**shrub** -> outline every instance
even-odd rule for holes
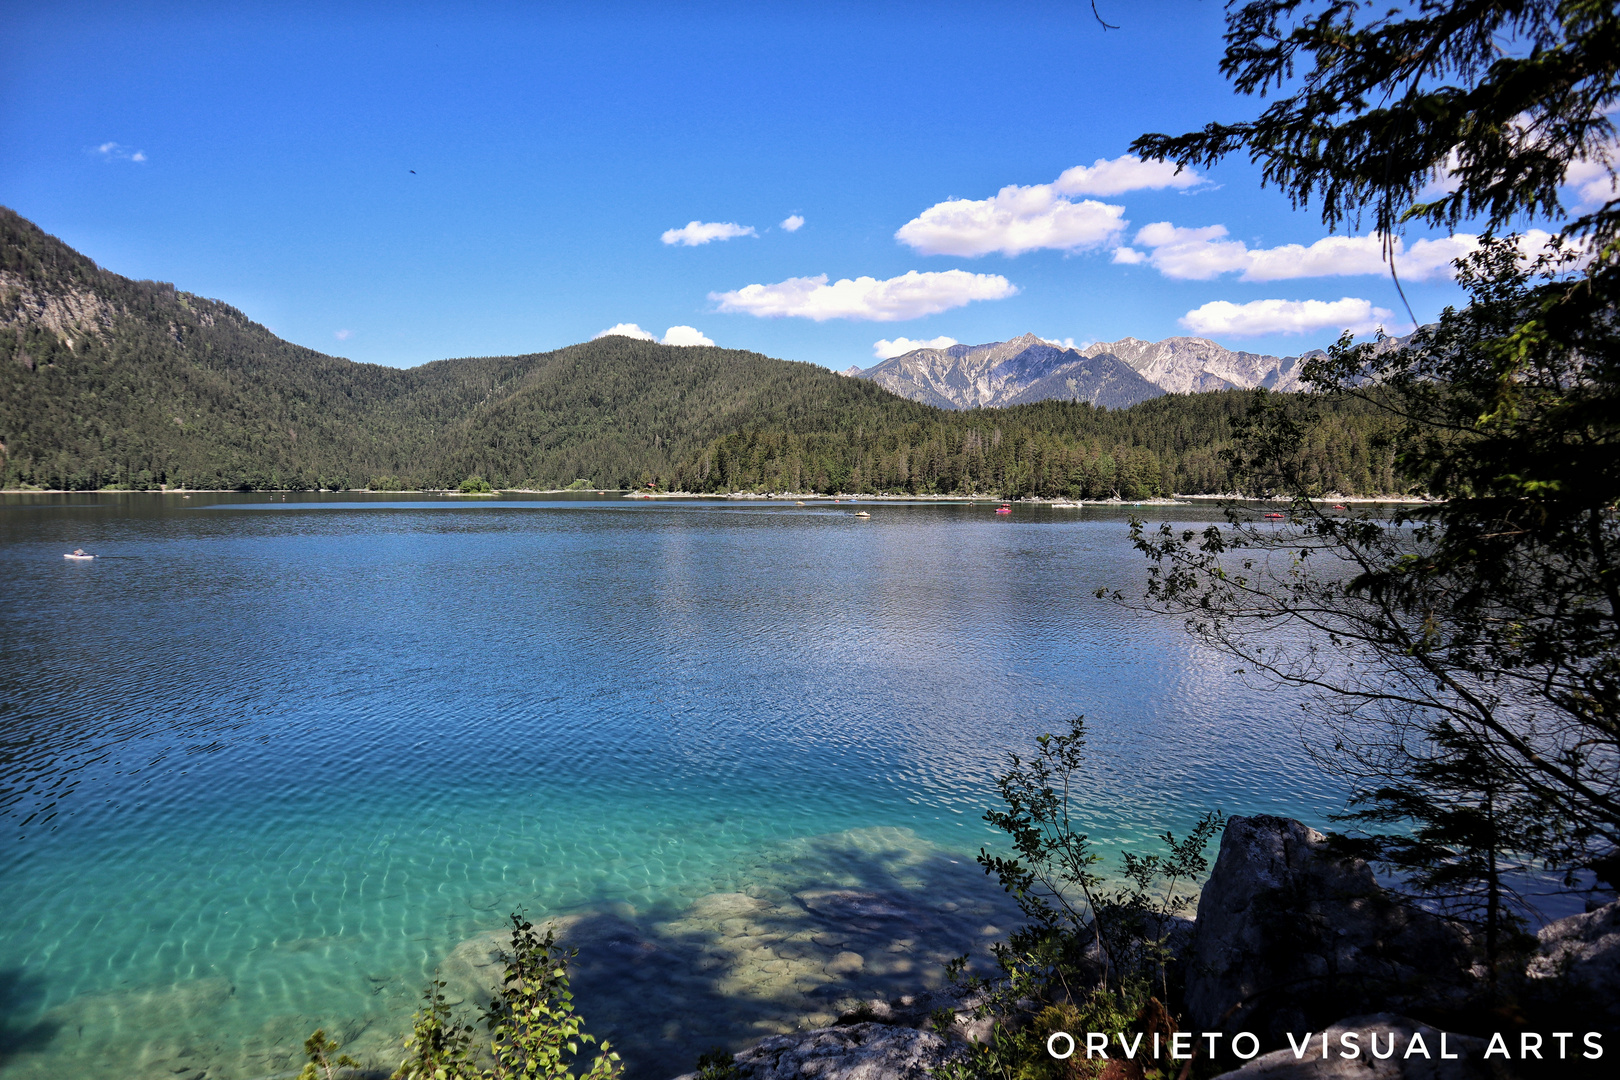
[[[542,937],[522,915],[513,914],[509,952],[503,953],[503,978],[480,1017],[492,1037],[486,1052],[474,1046],[475,1025],[455,1016],[445,996],[446,983],[434,979],[424,991],[424,1006],[413,1016],[412,1029],[404,1044],[408,1055],[392,1076],[392,1080],[616,1080],[621,1071],[620,1056],[603,1040],[588,1068],[576,1076],[575,1067],[584,1061],[580,1050],[598,1040],[584,1031],[583,1020],[575,1013],[566,966],[577,952],[559,948],[550,928]],[[336,1068],[358,1068],[359,1063],[346,1056],[328,1060],[339,1046],[318,1029],[305,1044],[310,1060],[298,1080],[334,1080]]]
[[[1006,808],[987,811],[984,819],[1010,836],[1015,855],[1007,857],[981,850],[978,861],[1013,897],[1029,922],[993,948],[998,974],[985,980],[966,974],[967,956],[952,962],[949,973],[960,987],[983,994],[976,1015],[996,1019],[988,1042],[975,1044],[970,1053],[935,1071],[936,1080],[1053,1080],[1096,1076],[1103,1062],[1089,1063],[1077,1056],[1061,1062],[1047,1053],[1046,1040],[1053,1031],[1175,1032],[1175,1022],[1163,1003],[1180,993],[1172,978],[1172,933],[1178,916],[1191,904],[1196,879],[1208,868],[1203,852],[1223,821],[1219,812],[1206,813],[1183,840],[1166,831],[1164,855],[1122,853],[1121,882],[1112,882],[1096,870],[1102,860],[1071,817],[1071,794],[1082,784],[1086,734],[1083,716],[1074,720],[1068,733],[1041,735],[1032,759],[1009,755],[1009,769],[995,782]]]

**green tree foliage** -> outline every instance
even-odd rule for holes
[[[1084,1061],[1057,1062],[1047,1053],[1046,1040],[1054,1031],[1174,1032],[1174,1022],[1163,1003],[1181,992],[1171,973],[1176,922],[1190,906],[1207,863],[1203,853],[1223,821],[1218,812],[1205,814],[1184,839],[1163,833],[1164,854],[1122,853],[1120,876],[1111,878],[1098,871],[1103,860],[1071,814],[1072,802],[1087,773],[1084,718],[1075,718],[1068,732],[1038,736],[1035,756],[1009,755],[1008,768],[995,782],[1004,807],[987,811],[984,819],[1008,836],[1013,853],[1005,856],[982,849],[977,860],[1016,901],[1028,922],[993,948],[999,974],[987,981],[966,975],[966,957],[952,964],[955,981],[985,994],[978,1014],[997,1018],[990,1040],[935,1075],[944,1080],[1034,1079],[1086,1074]],[[1092,1062],[1094,1076],[1104,1063]]]
[[[1166,395],[1119,411],[1082,403],[1049,401],[1003,408],[952,412],[912,404],[842,418],[836,427],[797,429],[785,425],[750,427],[717,440],[675,469],[669,486],[696,492],[773,491],[921,494],[986,494],[1004,498],[1141,499],[1180,493],[1223,493],[1247,488],[1251,479],[1224,454],[1256,391],[1227,391],[1193,395]],[[1394,466],[1393,425],[1369,403],[1341,396],[1315,403],[1325,419],[1298,449],[1300,465],[1318,479],[1324,490],[1369,494],[1401,492],[1406,486]]]
[[[475,475],[462,481],[456,489],[463,494],[487,494],[492,492],[493,488],[483,477]]]
[[[413,1015],[411,1034],[405,1040],[406,1056],[390,1080],[482,1080],[483,1075],[476,1062],[473,1041],[475,1030],[471,1024],[457,1018],[444,994],[446,983],[434,979],[424,991],[424,1007]]]
[[[1349,812],[1339,819],[1374,829],[1394,829],[1362,839],[1336,838],[1347,853],[1379,860],[1398,874],[1403,890],[1423,899],[1428,907],[1478,931],[1488,980],[1494,989],[1505,957],[1522,956],[1535,941],[1524,934],[1535,909],[1512,881],[1522,853],[1547,850],[1557,817],[1543,798],[1526,797],[1476,734],[1442,719],[1424,725],[1420,751],[1363,758]]]
[[[480,1063],[472,1024],[457,1020],[444,995],[445,984],[434,980],[424,993],[424,1007],[413,1017],[413,1030],[405,1045],[409,1055],[393,1075],[393,1080],[576,1080],[612,1080],[621,1073],[620,1056],[603,1041],[586,1068],[575,1072],[584,1061],[583,1049],[598,1041],[584,1030],[583,1021],[575,1011],[566,966],[576,952],[559,948],[549,927],[542,937],[529,921],[514,913],[502,980],[481,1016],[490,1036],[488,1054],[492,1068]]]
[[[298,1075],[298,1080],[335,1080],[339,1069],[354,1069],[360,1067],[360,1062],[348,1055],[339,1053],[341,1045],[328,1037],[323,1029],[318,1029],[304,1042],[307,1062]]]
[[[1387,237],[1412,218],[1443,226],[1480,215],[1498,229],[1523,216],[1556,218],[1564,212],[1559,191],[1571,162],[1606,162],[1611,152],[1620,55],[1620,14],[1609,0],[1425,0],[1394,7],[1366,0],[1257,0],[1230,6],[1221,71],[1243,95],[1273,93],[1273,103],[1254,120],[1212,124],[1184,136],[1144,135],[1131,144],[1134,152],[1187,165],[1208,165],[1237,152],[1260,164],[1265,183],[1278,186],[1299,206],[1316,201],[1330,227],[1371,215],[1374,228]],[[1617,216],[1615,200],[1569,223],[1571,233],[1591,236],[1612,263]],[[1446,176],[1450,191],[1420,203],[1431,179]]]
[[[1527,256],[1514,238],[1490,241],[1458,268],[1471,299],[1399,348],[1341,343],[1305,370],[1314,387],[1372,402],[1399,420],[1397,468],[1442,500],[1385,521],[1333,518],[1303,499],[1285,526],[1232,517],[1226,530],[1133,532],[1154,567],[1147,604],[1183,616],[1192,632],[1241,660],[1244,670],[1315,691],[1327,755],[1356,782],[1352,820],[1396,830],[1369,838],[1372,849],[1405,873],[1409,888],[1483,927],[1489,953],[1515,928],[1501,867],[1533,862],[1620,877],[1620,346],[1616,325],[1618,199],[1570,216],[1560,201],[1565,175],[1578,164],[1611,181],[1620,15],[1613,3],[1584,0],[1428,0],[1392,9],[1341,0],[1258,0],[1230,9],[1223,70],[1245,94],[1274,89],[1278,98],[1258,119],[1179,136],[1144,135],[1136,150],[1194,165],[1246,151],[1298,204],[1318,200],[1330,226],[1368,212],[1388,241],[1410,219],[1445,225],[1479,214],[1495,229],[1537,217],[1552,220],[1560,234],[1543,254]],[[1297,417],[1260,410],[1240,440],[1285,490],[1306,494],[1310,484],[1284,459],[1312,427]],[[1438,176],[1448,193],[1423,203],[1425,184]]]

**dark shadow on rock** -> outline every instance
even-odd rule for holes
[[[60,1023],[48,1020],[29,1020],[38,1015],[44,998],[44,977],[26,973],[20,968],[0,969],[0,1069],[20,1054],[40,1051],[53,1039],[60,1029]]]

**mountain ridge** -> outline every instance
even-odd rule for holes
[[[1207,338],[1173,337],[1156,343],[1128,337],[1116,342],[1099,342],[1080,348],[1064,347],[1028,333],[1004,342],[917,349],[864,369],[847,369],[844,374],[866,378],[901,396],[950,409],[1009,406],[1043,400],[1083,401],[1109,408],[1128,407],[1164,393],[1191,393],[1230,389],[1300,390],[1303,362],[1320,350],[1286,358],[1228,349]]]

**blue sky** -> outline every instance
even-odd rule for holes
[[[0,200],[112,270],[228,301],[296,343],[352,359],[405,366],[450,356],[508,354],[556,348],[626,323],[679,343],[699,340],[837,367],[876,364],[881,341],[999,341],[1026,331],[1073,342],[1200,333],[1232,347],[1286,354],[1327,344],[1343,326],[1409,322],[1392,285],[1355,231],[1332,243],[1316,216],[1259,187],[1254,167],[1237,160],[1194,180],[1121,159],[1134,135],[1253,115],[1258,103],[1234,97],[1217,73],[1223,8],[1214,0],[1098,1],[1117,31],[1099,28],[1085,3],[389,4],[95,4],[0,4]],[[1455,242],[1408,236],[1407,294],[1421,320],[1460,296],[1444,269]]]

